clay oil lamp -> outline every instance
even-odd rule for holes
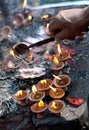
[[[39,91],[37,90],[35,85],[32,86],[32,91],[29,95],[29,99],[34,102],[36,102],[42,100],[45,96],[45,92],[41,91]]]
[[[51,90],[49,91],[49,95],[54,99],[61,99],[63,96],[64,98],[65,92],[63,89],[59,88],[55,88],[51,86],[50,85]]]
[[[65,103],[63,101],[59,100],[54,100],[50,102],[48,106],[48,110],[52,113],[53,113],[58,116],[62,115],[61,114],[61,113],[65,107]]]
[[[36,113],[38,118],[43,118],[45,116],[44,113],[44,112],[47,108],[47,104],[41,100],[39,102],[32,105],[31,108],[32,112]]]
[[[12,33],[12,29],[8,26],[3,26],[5,27],[2,27],[0,31],[0,35],[5,38],[7,38],[11,37]]]
[[[48,95],[49,95],[50,86],[52,85],[52,80],[50,79],[44,79],[40,81],[37,83],[37,89],[40,91],[45,91],[45,94]]]
[[[52,14],[44,14],[41,18],[42,21],[45,22],[49,22],[50,20],[51,17],[52,19]]]
[[[62,51],[60,47],[60,45],[58,45],[58,54],[57,55],[58,59],[64,61],[70,58],[70,54],[67,52]]]
[[[28,96],[28,91],[26,90],[21,90],[17,91],[18,92],[14,95],[14,99],[22,106],[23,106],[27,105],[26,100]]]
[[[54,77],[53,83],[55,87],[61,88],[65,90],[67,90],[67,86],[69,86],[71,82],[71,80],[69,76],[67,75],[61,75],[55,76],[54,74],[55,79]]]
[[[59,61],[58,57],[54,56],[53,58],[53,62],[51,66],[51,69],[55,71],[56,74],[58,74],[60,70],[64,67],[64,62],[60,61]]]

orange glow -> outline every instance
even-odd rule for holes
[[[20,97],[22,96],[22,90],[20,90],[15,94]]]
[[[14,56],[15,58],[14,52],[11,48],[9,52],[12,56]]]
[[[47,81],[45,80],[43,80],[41,81],[42,85],[47,85]]]
[[[59,80],[60,80],[62,79],[57,76],[53,74],[52,73],[53,77],[54,77]]]
[[[55,88],[51,86],[49,87],[55,92],[56,92],[56,88]]]
[[[60,54],[61,56],[62,52],[59,44],[57,45],[58,49],[58,54]]]
[[[59,63],[58,58],[55,56],[53,57],[53,61],[57,66]]]
[[[39,108],[40,107],[44,107],[44,103],[41,99],[38,103]]]
[[[32,91],[35,95],[37,93],[37,89],[35,85],[33,85],[32,87]]]
[[[30,61],[31,60],[32,60],[33,57],[31,53],[29,56]]]
[[[58,107],[56,103],[54,102],[52,102],[52,107],[53,109],[57,109]]]
[[[22,3],[22,8],[25,9],[27,4],[27,0],[24,0],[23,5]]]

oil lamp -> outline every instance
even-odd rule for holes
[[[51,69],[55,71],[56,74],[58,74],[60,70],[64,67],[64,63],[57,58],[59,57],[54,56],[53,58],[53,62],[51,66]]]
[[[48,95],[49,93],[50,87],[52,84],[52,80],[50,79],[44,79],[40,81],[37,83],[37,89],[40,91],[45,91],[45,94]]]
[[[12,33],[12,29],[8,26],[3,26],[5,27],[2,27],[0,31],[0,35],[5,38],[7,38],[11,37]]]
[[[32,86],[32,91],[29,95],[29,99],[32,101],[36,102],[39,101],[45,97],[45,92],[41,91],[39,91],[37,90],[35,85]]]
[[[65,94],[65,91],[63,89],[59,88],[55,88],[51,86],[50,85],[51,90],[49,91],[49,95],[54,99],[58,99],[62,98]]]
[[[67,90],[67,86],[69,86],[71,82],[71,81],[70,77],[67,75],[60,75],[56,76],[54,75],[55,78],[54,78],[53,82],[54,86],[58,87],[59,88],[64,88],[62,89]]]
[[[16,94],[15,93],[14,98],[20,105],[25,106],[27,104],[26,101],[26,100],[28,96],[28,91],[26,90],[18,90]]]
[[[61,113],[65,107],[65,103],[63,101],[59,100],[54,100],[50,102],[48,106],[48,110],[52,113],[53,113],[58,116],[60,116]]]
[[[60,45],[58,45],[58,54],[57,55],[58,59],[64,61],[70,58],[70,54],[67,52],[62,51],[60,47]]]
[[[47,108],[47,104],[41,100],[39,102],[32,105],[31,108],[32,112],[37,113],[37,117],[39,118],[43,118],[44,116],[44,112]]]

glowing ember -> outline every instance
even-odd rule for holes
[[[24,0],[22,7],[24,9],[25,9],[27,4],[27,0]]]
[[[52,89],[55,93],[56,92],[56,88],[55,88],[51,86],[50,85],[51,91]]]
[[[59,80],[60,80],[62,79],[57,76],[53,74],[52,73],[53,77],[54,77]]]
[[[41,81],[42,85],[47,85],[47,81],[45,80],[43,80]]]
[[[40,107],[44,107],[44,103],[41,99],[38,103],[39,108]]]
[[[57,45],[58,49],[58,54],[61,55],[62,53],[61,49],[59,44]]]
[[[53,57],[53,61],[57,66],[59,63],[59,61],[57,57],[55,56]]]
[[[52,102],[52,107],[53,109],[57,109],[58,107],[56,103],[54,102]]]
[[[37,90],[35,85],[33,85],[32,87],[32,91],[35,95],[37,92]]]
[[[21,97],[23,95],[22,90],[19,90],[16,94],[17,96]]]

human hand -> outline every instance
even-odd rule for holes
[[[76,9],[63,10],[59,11],[57,15],[53,18],[52,19],[49,24],[48,29],[49,33],[54,36],[55,36],[55,40],[58,41],[66,39],[72,40],[79,36],[80,37],[81,35],[81,37],[85,34],[85,30],[87,26],[85,23],[84,14],[84,9],[82,8],[74,8]]]

